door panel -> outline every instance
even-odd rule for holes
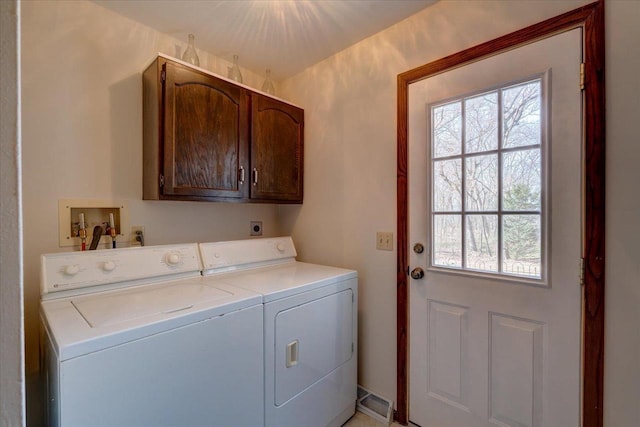
[[[424,279],[410,281],[409,296],[410,336],[409,415],[411,421],[424,427],[470,426],[578,426],[580,401],[580,336],[581,290],[579,280],[579,266],[581,242],[581,93],[579,89],[579,66],[582,57],[581,30],[575,29],[409,85],[409,248],[411,268],[420,267],[426,271]],[[458,97],[482,93],[487,89],[524,81],[542,75],[548,110],[543,105],[541,119],[546,128],[541,146],[541,265],[544,270],[539,279],[499,275],[495,264],[474,264],[476,271],[464,271],[432,265],[431,206],[441,202],[431,197],[431,106],[440,105]],[[489,215],[468,216],[475,221],[500,222]],[[471,158],[488,168],[494,167],[478,157],[462,159],[460,169]],[[429,249],[418,255],[411,250],[416,242]],[[472,221],[462,222],[457,233],[474,226]],[[460,263],[470,255],[463,250],[454,263]],[[498,244],[486,244],[493,256]],[[523,239],[517,236],[509,245],[515,245]],[[476,245],[472,238],[465,245]]]
[[[490,419],[509,425],[526,426],[542,425],[542,363],[546,325],[536,321],[514,318],[508,315],[496,313],[490,313],[489,384]]]
[[[428,366],[428,392],[431,397],[438,399],[464,411],[468,411],[468,393],[466,379],[468,368],[468,307],[457,306],[442,302],[430,300],[428,304],[428,314],[429,318],[428,327],[428,358],[430,362]]]

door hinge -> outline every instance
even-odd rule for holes
[[[166,71],[164,68],[161,72],[161,81],[164,82],[166,81]]]
[[[583,286],[584,286],[585,271],[585,265],[584,258],[580,258],[580,269],[579,273],[580,285]]]
[[[352,345],[351,352],[354,353],[355,347],[354,342],[352,342]]]
[[[163,187],[165,182],[164,176],[165,175],[161,174],[159,176],[159,183],[160,187]]]
[[[580,66],[580,90],[584,90],[585,86],[585,63],[581,63]]]

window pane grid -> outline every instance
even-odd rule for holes
[[[461,223],[461,233],[460,237],[461,249],[461,268],[466,269],[467,257],[466,250],[465,237],[467,233],[467,220],[464,214],[467,210],[467,205],[466,161],[466,142],[467,138],[466,125],[466,111],[467,103],[463,101],[461,104],[462,107],[461,112],[461,150],[461,172],[462,174],[461,179],[462,183],[461,204],[462,208]]]
[[[542,213],[536,210],[530,211],[505,211],[507,210],[501,212],[497,211],[483,211],[473,212],[451,211],[445,211],[433,212],[433,217],[440,215],[464,215],[468,216],[481,215],[539,215]]]
[[[463,154],[465,158],[468,158],[478,156],[483,156],[488,154],[509,153],[511,152],[526,151],[529,149],[541,148],[541,144],[535,144],[531,145],[514,147],[506,147],[498,149],[483,152],[467,153]],[[457,153],[457,155],[443,156],[438,157],[433,159],[434,161],[455,160],[464,157]]]
[[[455,131],[459,139],[453,146],[449,139],[447,149],[438,151],[432,144],[432,193],[431,197],[432,261],[432,266],[541,279],[542,275],[542,157],[541,78],[464,98],[443,104],[460,116],[450,115],[449,127]],[[443,195],[451,189],[451,177],[444,177],[445,168],[441,167],[437,177],[435,168],[435,162],[456,164],[455,188],[454,203],[442,203]],[[437,122],[433,110],[442,106],[432,108],[432,124],[431,135],[435,138]],[[486,119],[495,120],[495,124],[481,121]],[[441,184],[446,181],[449,189]],[[440,202],[435,200],[436,192]],[[505,199],[508,195],[508,206]]]
[[[503,90],[499,90],[498,102],[499,106],[498,113],[498,118],[499,122],[498,127],[498,144],[500,153],[497,154],[498,158],[498,224],[498,243],[499,247],[498,252],[498,265],[500,273],[504,273],[503,269],[504,265],[503,252],[503,226],[502,228],[503,220],[502,214],[503,206],[503,157],[502,151],[504,148],[504,134],[503,130],[504,116],[504,111],[503,107],[504,101]]]

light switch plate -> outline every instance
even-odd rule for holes
[[[393,251],[393,232],[376,232],[376,249],[381,250]]]

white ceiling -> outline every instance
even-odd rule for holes
[[[270,67],[274,80],[280,80],[298,73],[308,67],[398,22],[436,2],[438,0],[234,0],[92,0],[98,4],[169,35],[185,41],[185,48],[189,32],[195,34],[195,47],[231,61],[233,54],[238,54],[240,66],[259,73]]]

